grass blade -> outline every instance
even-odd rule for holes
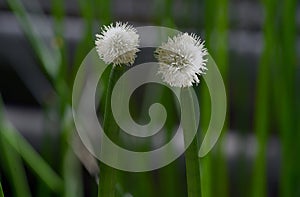
[[[57,63],[60,63],[59,68],[57,78],[58,76],[58,80],[63,80],[66,75],[68,67],[67,62],[67,56],[66,41],[64,38],[64,20],[65,16],[64,7],[64,1],[57,0],[53,0],[52,3],[52,13],[54,20],[54,24],[55,40],[54,40],[61,57],[61,61]]]
[[[212,195],[211,187],[212,181],[211,177],[212,173],[212,158],[211,153],[208,153],[205,157],[201,158],[199,158],[201,177],[201,181],[202,197],[211,197]],[[209,53],[210,51],[210,41],[213,34],[214,25],[215,23],[216,17],[213,11],[214,9],[215,11],[215,5],[217,5],[216,0],[206,0],[204,1],[205,11],[205,32],[206,48],[207,46]],[[201,92],[199,97],[201,98],[201,119],[200,123],[201,127],[201,140],[204,135],[206,134],[202,131],[207,131],[207,127],[210,117],[210,110],[208,110],[208,106],[210,106],[210,100],[207,87],[202,86],[201,88]]]
[[[77,196],[75,197],[80,197],[84,196],[83,193],[83,186],[81,172],[81,166],[77,158],[74,154],[71,148],[69,148],[64,156],[63,169],[64,185],[64,197],[72,197]]]
[[[38,57],[42,63],[43,68],[48,75],[51,79],[55,79],[57,76],[59,68],[60,54],[59,56],[58,50],[49,47],[50,43],[46,43],[46,41],[42,39],[42,34],[41,36],[37,28],[33,22],[31,22],[35,20],[31,20],[30,16],[26,11],[24,6],[20,0],[9,0],[11,1],[7,1],[12,10],[16,16],[29,41],[33,47]],[[54,38],[50,38],[49,40],[50,40]]]
[[[2,141],[5,141],[5,143],[9,144],[14,150],[20,154],[20,155],[32,170],[44,181],[47,186],[55,192],[60,193],[61,191],[62,181],[61,179],[51,168],[39,155],[24,138],[20,135],[18,131],[16,131],[10,123],[5,120],[2,109],[4,108],[2,106],[0,102],[0,104],[1,122],[2,122],[1,127],[1,131],[2,129],[1,135]]]
[[[275,103],[277,107],[277,116],[279,124],[282,147],[282,157],[281,180],[281,196],[298,196],[300,192],[299,189],[300,174],[299,169],[299,164],[300,160],[298,157],[297,153],[300,147],[298,142],[300,135],[297,129],[296,121],[297,122],[296,110],[297,100],[295,100],[295,92],[297,92],[296,81],[296,67],[297,63],[296,48],[296,38],[297,34],[296,23],[296,10],[297,0],[288,0],[283,2],[282,8],[282,18],[279,37],[281,50],[278,50],[277,55],[279,58],[279,64],[275,64],[274,86],[273,87],[275,98]],[[285,72],[282,72],[283,68]]]
[[[219,5],[214,9],[217,9],[215,23],[215,31],[216,31],[215,35],[218,35],[214,39],[214,47],[211,52],[212,53],[217,64],[224,81],[225,85],[228,84],[228,52],[228,17],[228,0],[217,0],[216,5]],[[216,169],[212,173],[214,180],[212,183],[216,189],[213,190],[213,196],[222,196],[224,197],[229,195],[227,189],[228,185],[227,168],[226,162],[223,153],[223,146],[222,148],[223,137],[228,128],[227,120],[224,127],[222,131],[222,135],[220,136],[218,144],[216,146],[217,152],[213,161],[213,168]]]
[[[19,197],[31,197],[31,195],[28,183],[27,184],[27,179],[24,167],[23,166],[22,161],[18,154],[17,153],[1,136],[0,138],[1,152],[1,157],[3,160],[3,164],[5,164],[5,168],[7,171],[7,175],[10,179],[11,184],[13,189],[13,192],[14,196]],[[2,132],[0,133],[7,132],[1,125],[0,132]]]
[[[78,69],[85,56],[94,46],[93,24],[94,16],[93,3],[89,0],[79,0],[79,6],[82,16],[84,20],[84,27],[83,36],[78,45],[76,49],[76,51],[74,63],[75,66],[73,70],[73,77],[75,77]]]
[[[1,183],[0,181],[0,197],[4,197],[4,195]]]
[[[5,125],[6,122],[4,120],[3,108],[1,104],[1,99],[0,102],[0,143],[1,151],[2,153],[0,155],[1,157],[6,170],[7,170],[7,177],[9,177],[13,190],[13,192],[14,196],[19,197],[31,197],[31,195],[24,167],[23,166],[21,158],[19,156],[15,150],[3,139],[2,134],[6,132],[7,132]]]
[[[274,18],[276,15],[276,2],[267,0],[264,3],[266,14],[265,22],[264,27],[264,33],[265,47],[262,56],[261,61],[258,72],[258,77],[256,87],[257,89],[255,113],[255,130],[258,142],[258,150],[256,154],[256,158],[254,167],[253,180],[253,191],[252,196],[266,196],[267,194],[266,158],[268,132],[270,128],[270,112],[269,114],[270,107],[269,102],[270,88],[270,65],[276,64],[276,56],[274,52],[276,52],[276,45],[274,42],[276,39],[275,35],[276,29]]]

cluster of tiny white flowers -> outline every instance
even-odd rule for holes
[[[136,57],[136,53],[140,50],[138,49],[139,43],[139,36],[137,33],[136,29],[126,23],[117,22],[115,25],[111,24],[108,26],[104,26],[101,30],[101,34],[96,34],[96,42],[95,40],[96,48],[100,58],[107,64],[113,63],[115,65],[119,65],[123,64],[128,65],[132,65]]]
[[[204,74],[207,69],[206,65],[207,59],[204,58],[208,53],[206,48],[204,46],[204,42],[202,42],[200,38],[194,34],[183,33],[185,34],[180,34],[168,39],[168,41],[162,44],[155,52],[155,56],[158,60],[159,66],[160,64],[158,73],[162,75],[163,81],[174,87],[188,87],[193,85],[193,83],[199,84],[199,76]]]
[[[206,48],[204,47],[204,43],[196,34],[181,33],[171,38],[169,37],[167,42],[163,43],[160,47],[156,49],[155,54],[159,64],[159,68],[158,73],[162,75],[163,81],[174,87],[188,87],[200,82],[199,77],[204,74],[207,69],[206,64],[208,60],[204,58],[208,53]],[[134,27],[125,23],[117,22],[115,25],[111,24],[102,28],[101,29],[101,34],[96,34],[96,48],[100,58],[107,64],[122,65],[120,64],[132,65],[136,57],[136,54],[139,50],[139,35]]]

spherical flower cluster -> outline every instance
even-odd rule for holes
[[[193,85],[193,83],[200,83],[199,76],[204,74],[207,69],[206,65],[207,59],[204,58],[208,53],[206,48],[204,46],[204,42],[202,42],[200,38],[194,34],[183,33],[185,34],[180,34],[168,39],[168,41],[164,43],[158,48],[156,49],[155,54],[159,64],[159,69],[158,73],[162,75],[163,81],[174,87],[188,87]]]
[[[137,33],[136,29],[126,23],[117,22],[115,25],[111,24],[108,26],[104,26],[101,30],[101,34],[96,34],[96,38],[97,38],[95,42],[97,51],[100,57],[105,63],[109,64],[113,63],[115,65],[119,65],[123,64],[128,65],[132,65],[136,57],[136,53],[140,50],[138,49],[139,43],[139,36]]]

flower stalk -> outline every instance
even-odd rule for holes
[[[104,130],[110,137],[112,139],[115,141],[118,141],[119,132],[119,128],[117,124],[115,123],[110,104],[112,91],[114,86],[119,78],[121,76],[125,69],[126,68],[122,67],[113,66],[110,72],[109,81],[107,89],[105,105],[104,116],[103,124]],[[100,177],[98,191],[98,197],[114,197],[116,194],[117,175],[118,173],[117,169],[115,169],[102,163],[100,163]],[[110,150],[101,150],[107,152]],[[105,149],[105,146],[101,148]],[[117,157],[117,155],[114,156]]]
[[[119,139],[119,128],[115,121],[112,113],[111,104],[111,95],[114,87],[120,77],[124,72],[126,68],[125,65],[132,65],[136,57],[136,53],[140,50],[138,49],[139,43],[139,36],[134,28],[126,23],[117,22],[116,25],[112,24],[108,26],[103,26],[101,34],[96,35],[97,38],[95,42],[97,51],[100,58],[102,60],[107,64],[112,64],[106,94],[104,117],[103,123],[104,131],[113,141],[117,142]],[[98,191],[98,197],[112,197],[116,196],[116,187],[117,183],[118,171],[115,169],[100,162],[100,175]],[[106,147],[101,145],[101,150],[105,154],[111,154],[116,160],[118,156],[115,154],[108,151]]]
[[[200,197],[201,195],[201,191],[200,172],[198,154],[198,141],[197,136],[198,135],[194,136],[193,140],[186,150],[185,153],[186,170],[187,184],[188,196],[191,197]],[[186,142],[187,140],[192,134],[191,130],[193,130],[197,129],[196,126],[196,121],[193,102],[193,98],[192,97],[189,89],[187,88],[182,88],[181,91],[181,103],[185,103],[185,104],[182,110],[182,115],[183,119],[182,124],[183,128],[184,140],[185,146],[187,146]]]
[[[186,168],[187,188],[189,197],[197,197],[201,196],[200,169],[198,155],[198,147],[197,136],[190,136],[193,130],[197,130],[193,99],[191,95],[189,87],[193,86],[193,84],[198,84],[200,81],[199,77],[204,74],[207,69],[206,66],[207,59],[203,58],[208,54],[204,44],[199,37],[194,34],[183,33],[168,39],[168,41],[162,44],[155,52],[155,56],[157,59],[160,66],[158,73],[162,75],[162,80],[171,86],[181,88],[181,104],[185,104],[181,108],[182,123],[185,147],[187,147],[185,154]],[[192,143],[188,146],[187,142],[190,137],[193,137]]]

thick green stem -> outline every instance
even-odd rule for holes
[[[103,125],[104,131],[112,140],[117,141],[118,141],[119,132],[119,128],[117,124],[115,123],[111,108],[111,96],[113,88],[115,84],[124,71],[125,70],[124,66],[113,66],[113,67],[110,73],[109,79],[106,96],[105,107]],[[117,180],[117,170],[113,168],[102,163],[100,163],[100,177],[98,191],[98,197],[115,197],[116,195],[116,189],[115,191]],[[102,151],[109,153],[109,150],[101,150]],[[105,147],[102,147],[102,149],[105,149]]]
[[[202,197],[212,197],[212,177],[211,179],[212,173],[212,157],[211,152],[203,157],[198,159],[200,164],[201,185],[202,193]],[[208,126],[207,126],[210,119],[210,111],[207,106],[210,106],[210,100],[207,87],[203,86],[201,88],[201,106],[203,106],[201,109],[201,121],[200,119],[201,125],[201,140],[206,134],[206,133]]]
[[[193,136],[193,138],[192,142],[186,150],[185,154],[186,170],[187,184],[188,196],[191,197],[201,197],[200,169],[199,167],[198,152],[197,136]],[[189,91],[191,91],[189,89],[185,88],[183,88],[181,92],[181,98],[182,117],[182,122],[184,137],[184,142],[186,147],[187,145],[187,139],[191,137],[192,133],[193,133],[192,130],[197,130],[196,125],[196,120],[193,102],[193,99]]]
[[[200,175],[198,159],[198,151],[197,138],[195,137],[192,142],[188,148],[185,153],[186,171],[187,180],[188,196],[191,197],[197,197],[201,196],[201,192]],[[183,132],[187,132],[189,131],[185,131]]]

